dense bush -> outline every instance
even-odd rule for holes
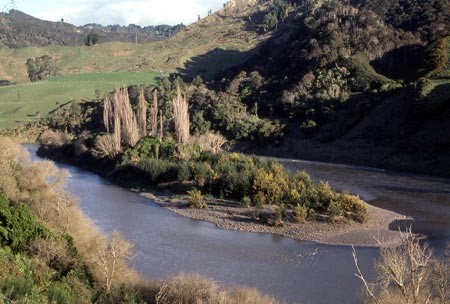
[[[337,201],[339,207],[342,211],[344,216],[348,218],[361,223],[367,221],[367,208],[364,202],[357,196],[351,195],[346,192],[342,192],[344,193],[339,194]]]
[[[4,238],[2,243],[10,247],[14,252],[23,251],[29,244],[29,243],[35,239],[47,236],[49,233],[43,226],[38,223],[35,217],[27,206],[22,204],[16,207],[12,207],[6,197],[2,194],[0,194],[0,221],[7,232],[6,238]]]
[[[316,185],[308,174],[304,172],[298,172],[294,175],[289,174],[280,163],[263,161],[255,157],[251,157],[236,153],[214,153],[210,151],[191,155],[189,161],[181,160],[173,161],[173,153],[163,153],[164,157],[157,159],[154,147],[159,147],[158,141],[154,139],[147,139],[136,147],[136,151],[131,148],[127,150],[125,159],[129,160],[133,158],[134,163],[124,162],[128,166],[134,166],[141,171],[147,180],[155,185],[173,183],[173,182],[194,184],[204,193],[208,193],[218,196],[243,201],[244,206],[252,204],[259,210],[266,204],[277,205],[279,206],[283,204],[294,210],[294,218],[301,221],[307,218],[314,218],[315,215],[308,216],[313,211],[329,215],[330,219],[348,218],[360,222],[366,221],[367,211],[364,204],[359,198],[346,193],[340,194],[332,189],[328,183],[322,182]],[[149,148],[144,151],[143,146]]]

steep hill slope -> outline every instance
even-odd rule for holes
[[[447,1],[427,1],[428,6],[420,6],[417,1],[347,1],[275,1],[270,13],[275,17],[283,7],[291,7],[290,13],[278,19],[272,37],[262,44],[258,52],[243,64],[225,72],[218,79],[229,79],[226,83],[215,81],[214,89],[229,95],[233,101],[253,111],[261,117],[280,120],[285,126],[283,139],[272,146],[251,144],[249,151],[255,152],[341,162],[356,163],[448,175],[450,168],[450,139],[446,131],[450,127],[448,61],[448,41],[450,8]],[[260,75],[256,86],[255,75]]]

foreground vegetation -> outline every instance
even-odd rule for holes
[[[273,299],[263,296],[256,290],[240,288],[229,290],[222,290],[212,281],[196,275],[178,275],[160,284],[144,278],[128,267],[127,262],[131,255],[133,246],[115,231],[104,237],[98,231],[82,214],[71,195],[65,192],[63,185],[66,172],[58,169],[50,162],[30,162],[23,148],[4,137],[0,137],[0,143],[3,148],[0,153],[0,300],[5,303],[207,303],[277,303]]]
[[[411,232],[411,227],[402,233],[402,244],[396,247],[382,247],[380,251],[380,256],[375,264],[376,276],[376,280],[372,282],[367,281],[364,275],[359,268],[357,254],[355,249],[353,249],[353,256],[357,271],[356,276],[362,281],[366,298],[364,302],[373,304],[394,303],[405,304],[434,303],[438,304],[449,303],[450,299],[450,244],[447,244],[447,250],[442,256],[435,256],[427,244],[421,243],[419,239]]]

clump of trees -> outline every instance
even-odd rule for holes
[[[55,65],[52,59],[49,55],[45,55],[33,59],[31,58],[27,58],[26,64],[28,76],[31,82],[35,82],[49,77],[56,76],[57,72]]]
[[[149,133],[154,136],[163,137],[164,133],[164,115],[158,104],[158,92],[155,88],[153,91],[153,102],[152,107],[148,110],[148,103],[145,98],[144,88],[141,85],[137,104],[134,110],[129,95],[128,88],[124,87],[116,90],[112,99],[108,93],[105,94],[103,106],[103,122],[107,133],[112,135],[101,139],[99,145],[99,149],[105,152],[111,149],[104,149],[105,144],[112,141],[115,148],[115,154],[122,151],[122,147],[135,146],[139,139],[146,137],[148,133],[148,121],[150,122],[149,126],[150,128]],[[171,106],[173,112],[171,116],[173,121],[175,138],[178,143],[188,144],[190,140],[189,128],[190,124],[189,113],[189,107],[186,96],[181,93],[181,89],[178,83],[176,96],[173,98]],[[159,115],[159,126],[158,123],[158,113]]]
[[[360,223],[367,221],[367,207],[361,199],[346,192],[337,193],[326,183],[315,184],[306,172],[299,172],[293,176],[286,171],[280,164],[261,160],[235,153],[229,154],[206,152],[194,147],[177,143],[172,140],[166,139],[161,141],[155,138],[144,138],[133,148],[127,149],[124,154],[123,162],[116,176],[128,176],[126,172],[132,172],[136,175],[157,185],[163,186],[179,184],[187,184],[192,185],[198,189],[189,192],[193,206],[204,206],[197,202],[202,201],[200,194],[204,193],[240,201],[244,199],[248,200],[247,204],[255,207],[267,205],[282,206],[288,207],[291,211],[291,219],[300,221],[307,218],[316,219],[312,214],[320,214],[324,218],[331,221],[352,220]]]
[[[92,32],[90,32],[86,37],[84,41],[86,46],[90,46],[98,44],[99,40],[99,34]]]

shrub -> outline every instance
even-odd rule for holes
[[[189,167],[191,174],[192,178],[196,185],[203,187],[205,184],[210,183],[214,176],[214,172],[209,163],[205,162],[192,162],[194,163],[189,163]]]
[[[368,212],[367,208],[364,202],[357,196],[351,195],[346,192],[342,192],[338,197],[337,201],[340,207],[344,213],[344,216],[358,222],[362,223],[367,220]]]
[[[339,202],[333,201],[329,204],[327,211],[328,215],[330,216],[330,220],[333,221],[337,220],[338,218],[342,217],[343,213],[343,211],[341,205],[340,206]]]
[[[250,197],[246,196],[244,196],[241,201],[241,205],[246,208],[249,208],[252,202]]]
[[[195,189],[187,192],[189,196],[189,204],[190,208],[192,208],[201,209],[206,207],[206,204],[204,200],[200,190]]]
[[[10,206],[9,201],[2,195],[0,195],[0,219],[4,224],[8,231],[8,238],[6,239],[6,243],[14,252],[23,251],[28,245],[34,239],[46,236],[48,232],[44,227],[37,222],[37,220],[30,210],[28,206],[22,204],[16,207]]]
[[[39,136],[38,141],[41,145],[46,146],[54,146],[59,147],[71,141],[72,137],[67,133],[66,133],[59,131],[46,130]]]
[[[169,279],[162,284],[161,288],[156,297],[157,304],[171,304],[175,303],[180,304],[205,304],[220,303],[220,296],[217,284],[215,282],[195,274],[180,274]]]
[[[101,158],[107,157],[114,158],[118,153],[119,152],[117,148],[118,148],[115,137],[110,134],[106,134],[108,135],[99,136],[96,140],[94,148],[93,154]]]
[[[233,153],[229,155],[222,154],[216,159],[212,159],[212,165],[213,169],[217,175],[217,179],[213,188],[216,194],[223,190],[226,197],[232,197],[230,198],[240,199],[245,196],[251,194],[251,187],[256,171],[257,165],[254,159],[237,153]]]
[[[228,304],[276,304],[279,302],[274,299],[270,297],[261,294],[257,289],[251,288],[235,288],[228,291],[227,294],[225,303]]]
[[[312,203],[312,207],[315,209],[325,211],[327,210],[329,205],[331,202],[336,200],[336,194],[331,188],[327,182],[320,182],[320,184],[315,187],[311,192],[310,197],[310,202]]]
[[[13,300],[18,300],[27,295],[32,293],[33,287],[33,282],[31,278],[21,277],[13,277],[6,281],[1,285],[1,291],[8,299]]]
[[[51,303],[60,304],[69,304],[74,302],[73,296],[72,295],[68,286],[64,284],[60,284],[54,283],[49,286],[46,293],[48,298],[48,299]]]
[[[137,164],[137,168],[144,172],[145,176],[150,179],[151,182],[164,182],[175,181],[178,177],[178,173],[176,167],[174,163],[163,160],[149,158],[145,158],[140,160]]]
[[[274,163],[270,163],[270,169],[268,170],[261,168],[256,171],[255,177],[253,183],[253,189],[256,193],[260,192],[264,194],[266,198],[266,203],[271,204],[280,204],[286,195],[288,191],[289,187],[289,182],[290,178],[288,174],[284,168],[280,164]]]
[[[302,205],[298,204],[294,207],[293,211],[294,219],[298,222],[304,222],[306,219],[308,215],[308,208]]]

